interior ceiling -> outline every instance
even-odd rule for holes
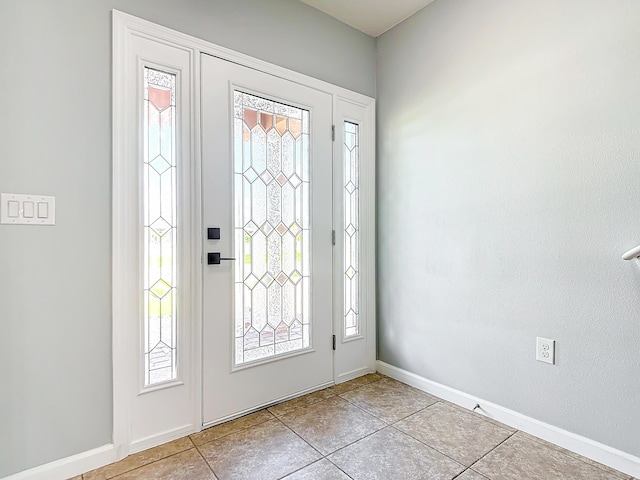
[[[377,37],[435,0],[300,0],[303,2],[373,37]]]

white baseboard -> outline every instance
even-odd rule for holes
[[[501,406],[486,401],[452,388],[424,378],[381,361],[377,361],[377,371],[383,374],[467,409],[472,410],[478,403],[481,407],[477,412],[512,427],[537,437],[634,477],[640,478],[640,458],[592,440],[545,423]]]
[[[191,434],[195,432],[194,426],[190,424],[158,434],[134,441],[129,445],[128,454],[133,454],[173,441]]]
[[[82,474],[94,469],[119,461],[117,450],[112,443],[104,446],[74,455],[30,469],[9,476],[0,480],[65,480]],[[186,436],[194,432],[193,424],[182,427],[133,442],[126,451],[130,454],[136,453]]]
[[[358,369],[347,372],[337,375],[335,382],[337,384],[345,382],[373,372],[376,370],[368,367],[363,367]]]
[[[77,454],[17,473],[4,478],[4,480],[64,480],[73,477],[116,461],[116,450],[113,444],[109,444],[101,447]]]

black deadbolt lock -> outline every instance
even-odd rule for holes
[[[220,228],[215,227],[213,228],[208,228],[207,231],[207,239],[210,240],[220,240]]]

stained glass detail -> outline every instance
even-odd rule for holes
[[[344,199],[344,265],[344,312],[344,338],[358,335],[360,331],[359,313],[360,299],[359,276],[359,125],[349,122],[344,122],[344,189],[343,193]]]
[[[176,230],[177,226],[176,193],[176,75],[149,68],[144,68],[143,170],[144,196],[143,200],[144,220],[144,293],[144,357],[145,387],[177,379],[176,254]]]
[[[309,111],[235,90],[234,95],[234,194],[235,212],[234,227],[236,232],[235,325],[235,364],[239,365],[311,347],[310,334],[311,328],[309,286],[310,282],[309,139]]]

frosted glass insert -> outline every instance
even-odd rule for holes
[[[235,292],[235,363],[238,365],[296,351],[310,347],[309,287],[310,283],[309,158],[309,111],[242,92],[234,91],[234,158],[236,265]]]
[[[176,256],[176,229],[177,225],[176,204],[176,107],[175,103],[176,75],[149,68],[144,68],[143,171],[144,195],[143,199],[144,221],[144,293],[144,357],[145,387],[177,379]]]
[[[344,201],[344,223],[343,227],[344,241],[344,334],[345,338],[360,334],[359,310],[360,300],[359,275],[359,125],[349,122],[344,122],[344,189],[343,193]]]

